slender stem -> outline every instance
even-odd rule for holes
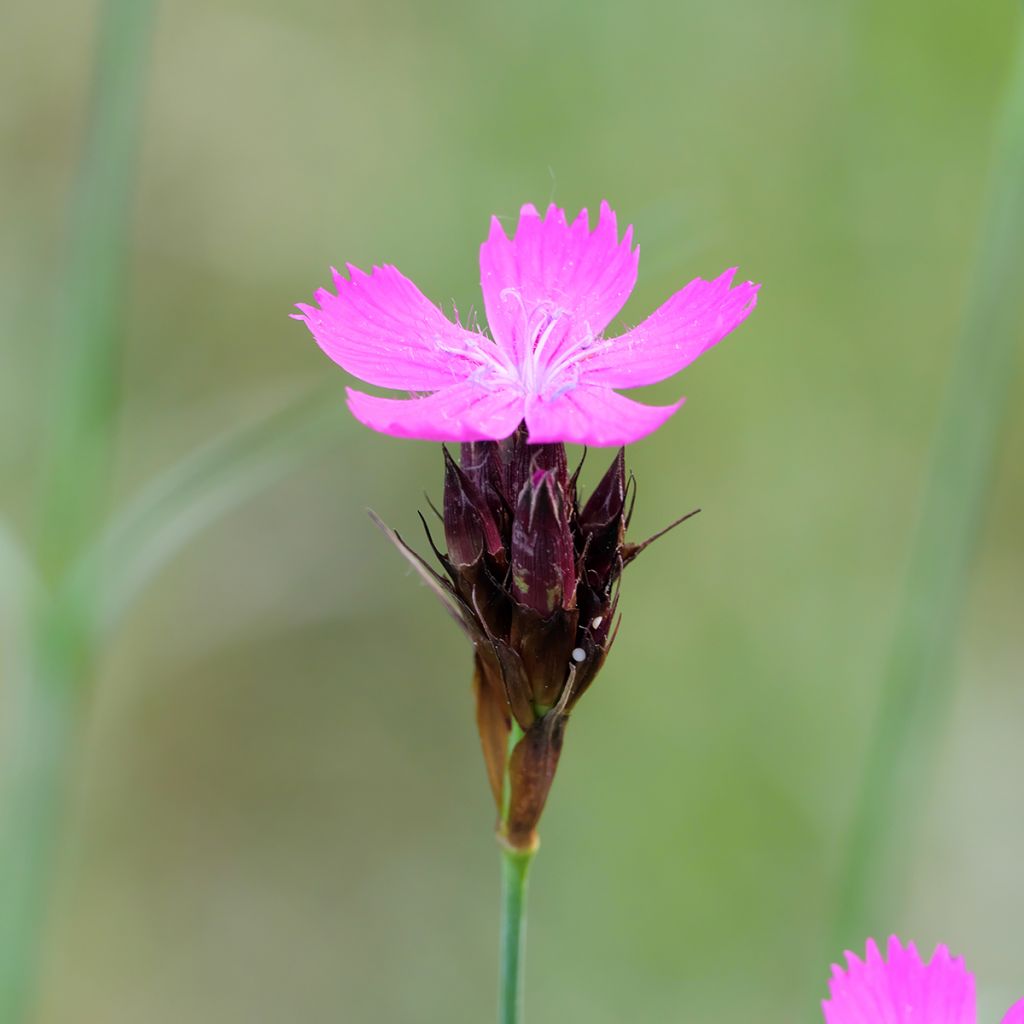
[[[502,846],[502,883],[499,970],[499,1024],[521,1024],[523,1017],[524,967],[525,955],[527,876],[536,849],[520,850],[504,844],[503,838],[499,836]],[[513,718],[508,739],[503,786],[501,819],[503,827],[507,824],[511,795],[511,783],[509,767],[514,749],[523,736],[523,731]]]
[[[86,691],[80,681],[87,672],[88,645],[76,616],[63,613],[61,604],[47,602],[38,607],[30,627],[29,650],[24,665],[16,666],[4,682],[4,743],[0,753],[0,921],[0,1021],[17,1024],[29,1018],[38,980],[49,891],[58,832],[77,738],[80,705]]]
[[[525,852],[502,849],[502,908],[500,941],[499,1024],[521,1024],[523,1017],[523,976],[526,930],[526,903],[528,871],[534,851]]]
[[[887,933],[904,884],[914,811],[934,774],[936,742],[948,719],[953,693],[952,653],[964,602],[971,558],[993,472],[1022,325],[1019,297],[1024,286],[1024,31],[1023,21],[993,159],[989,200],[970,292],[950,377],[950,384],[935,435],[933,459],[910,561],[906,591],[884,683],[876,727],[870,746],[838,890],[839,903],[830,938],[828,955],[862,944],[866,935]]]

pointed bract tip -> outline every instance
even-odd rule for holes
[[[580,528],[586,531],[602,529],[623,515],[625,500],[626,479],[625,460],[625,449],[620,447],[606,472],[590,497],[580,514]]]
[[[447,447],[442,445],[445,467],[444,492],[444,528],[449,557],[456,566],[464,567],[476,564],[485,552],[500,561],[504,561],[501,537],[491,511],[477,487],[453,459]]]
[[[680,525],[698,514],[703,510],[697,508],[680,517],[644,541],[637,544],[629,543],[623,544],[621,549],[623,561],[623,566],[630,564],[642,551]]]

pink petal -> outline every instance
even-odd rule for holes
[[[697,278],[677,293],[637,327],[621,336],[594,348],[593,353],[579,365],[584,381],[625,388],[646,385],[660,381],[678,372],[719,341],[745,319],[755,307],[758,286],[748,281],[730,289],[735,272],[734,267],[710,282]]]
[[[497,218],[492,218],[490,234],[480,251],[481,283],[488,322],[495,340],[520,362],[532,340],[524,336],[524,328],[536,310],[546,308],[563,318],[568,332],[599,334],[623,306],[635,284],[640,250],[631,248],[632,228],[627,228],[621,243],[618,239],[616,216],[606,202],[602,202],[597,226],[591,233],[585,208],[570,226],[563,211],[551,204],[543,220],[531,204],[522,207],[517,231],[510,242]]]
[[[541,396],[531,396],[527,399],[525,416],[530,443],[569,442],[599,447],[620,446],[636,441],[657,429],[683,404],[684,399],[670,406],[650,406],[633,401],[607,388],[582,385],[549,400]]]
[[[349,265],[350,281],[333,269],[336,295],[323,288],[314,293],[318,306],[298,304],[301,313],[292,316],[306,323],[321,349],[348,372],[374,385],[405,390],[427,391],[442,388],[468,376],[480,364],[482,350],[495,348],[492,341],[453,323],[393,266],[374,267],[369,275]]]
[[[867,942],[867,956],[863,962],[848,951],[846,971],[836,964],[830,984],[830,998],[822,1003],[826,1024],[976,1024],[974,980],[961,959],[952,959],[946,946],[938,946],[929,964],[923,962],[912,942],[904,948],[894,935],[889,941],[886,961],[872,940]]]
[[[1002,1020],[1002,1024],[1024,1024],[1024,999],[1013,1005]]]
[[[522,393],[511,390],[489,390],[469,381],[455,384],[425,397],[405,399],[380,398],[347,388],[349,407],[354,416],[367,427],[392,436],[435,441],[460,441],[499,440],[512,434],[523,418],[524,404]]]

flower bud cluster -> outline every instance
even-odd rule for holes
[[[447,553],[434,549],[445,575],[435,572],[392,531],[387,532],[442,599],[474,645],[477,718],[490,783],[499,812],[499,831],[503,840],[516,849],[532,848],[536,841],[536,828],[555,774],[569,713],[596,676],[613,641],[619,578],[625,565],[646,545],[630,545],[624,540],[629,517],[624,451],[620,450],[589,499],[581,507],[577,493],[577,473],[569,475],[564,444],[528,445],[522,428],[505,441],[463,442],[458,463],[446,449],[443,516]]]

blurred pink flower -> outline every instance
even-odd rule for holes
[[[864,962],[847,951],[847,969],[834,965],[830,984],[830,998],[822,1003],[826,1024],[976,1024],[974,977],[966,969],[962,958],[952,959],[946,946],[938,945],[929,964],[922,961],[913,943],[903,946],[894,935],[889,940],[886,960],[882,957],[874,941],[869,939]],[[1024,1024],[1024,999],[1014,1005],[1003,1018],[1002,1024]]]
[[[631,246],[631,226],[619,241],[615,213],[603,201],[596,228],[591,232],[586,209],[569,225],[563,210],[551,205],[543,219],[532,205],[522,207],[517,231],[510,241],[496,217],[480,253],[483,299],[492,337],[452,322],[393,266],[374,267],[369,275],[349,265],[350,280],[333,270],[336,294],[319,288],[313,305],[301,304],[295,318],[304,321],[325,353],[350,373],[373,385],[421,394],[412,400],[379,398],[348,388],[350,410],[364,425],[394,436],[444,441],[498,440],[510,436],[525,419],[530,443],[573,442],[599,446],[620,446],[656,430],[683,402],[662,408],[640,404],[612,390],[656,383],[678,372],[736,327],[754,308],[758,286],[748,282],[732,287],[734,268],[711,281],[694,279],[638,326],[613,339],[601,333],[622,308],[636,283],[639,249]]]

